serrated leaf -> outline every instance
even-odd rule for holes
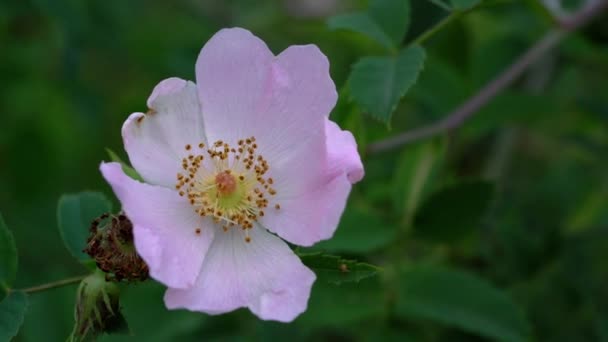
[[[16,336],[23,322],[28,303],[26,294],[20,291],[12,291],[7,298],[0,302],[0,341],[10,341],[15,336]]]
[[[5,223],[1,214],[0,215],[0,301],[5,298],[8,293],[8,291],[14,282],[17,270],[18,260],[17,251],[12,233],[9,230]]]
[[[358,282],[363,279],[376,275],[381,269],[368,263],[362,263],[352,260],[347,260],[340,257],[321,253],[308,253],[299,255],[303,263],[314,271],[320,280],[335,284],[340,284],[346,282]]]
[[[467,10],[472,8],[477,5],[482,1],[480,0],[451,0],[452,8],[452,9],[457,10]]]
[[[375,57],[363,57],[354,66],[348,82],[352,98],[362,109],[378,120],[388,124],[392,114],[400,100],[411,86],[415,83],[424,64],[425,50],[419,46],[412,46],[401,51],[397,56]]]
[[[526,341],[530,333],[530,328],[521,311],[506,293],[494,287],[481,278],[464,272],[437,267],[427,266],[419,266],[403,272],[400,277],[401,281],[399,295],[396,306],[396,314],[407,319],[421,319],[434,321],[483,336],[501,341]]]
[[[450,242],[457,238],[465,236],[469,232],[474,230],[479,227],[480,221],[490,204],[494,191],[493,184],[485,181],[476,181],[472,182],[465,182],[447,187],[431,195],[420,208],[416,214],[413,222],[416,236],[442,242]]]
[[[108,148],[106,148],[106,152],[107,152],[111,160],[111,161],[120,163],[122,167],[123,172],[128,176],[134,180],[143,181],[143,179],[139,173],[132,167],[130,166],[125,162],[112,150]]]
[[[91,258],[82,251],[86,245],[86,241],[89,234],[89,229],[92,221],[96,218],[105,213],[111,212],[112,207],[110,202],[102,193],[94,192],[83,192],[76,194],[64,195],[59,199],[57,213],[59,230],[65,246],[74,257],[83,263]]]
[[[410,8],[408,0],[373,0],[368,10],[369,11],[344,14],[333,17],[328,20],[328,25],[330,29],[344,29],[353,31],[365,35],[381,44],[391,50],[396,50],[402,41],[409,26],[410,18]]]

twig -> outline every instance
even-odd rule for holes
[[[566,34],[579,28],[587,23],[608,8],[608,0],[595,0],[576,13],[567,18],[558,21],[559,27],[548,32],[510,66],[460,106],[449,114],[443,119],[433,124],[400,134],[368,145],[367,154],[374,154],[393,149],[412,142],[432,137],[441,133],[455,129],[461,125],[481,108],[513,82],[529,67],[547,52],[553,48],[563,39]]]
[[[40,285],[19,290],[26,293],[31,293],[43,291],[50,289],[56,288],[72,284],[77,283],[84,279],[86,276],[76,276],[78,277],[73,277],[49,283]]]
[[[444,27],[462,15],[463,12],[458,11],[454,11],[445,17],[435,25],[426,31],[424,32],[413,41],[412,44],[421,44],[430,38]]]

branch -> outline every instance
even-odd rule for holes
[[[457,128],[519,77],[542,56],[559,44],[566,34],[579,28],[589,22],[603,11],[608,8],[608,0],[592,0],[587,6],[569,17],[558,21],[559,27],[548,32],[510,66],[476,93],[459,107],[450,113],[443,119],[433,124],[400,134],[368,145],[367,154],[374,154],[390,150],[415,141],[426,139]]]
[[[22,289],[19,290],[26,293],[31,293],[43,291],[64,286],[80,282],[82,280],[86,277],[84,276],[76,276],[78,277],[74,277],[61,280],[28,288]]]

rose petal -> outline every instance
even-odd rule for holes
[[[132,113],[123,125],[122,132],[125,148],[134,167],[148,183],[170,187],[175,185],[177,172],[181,171],[181,160],[187,153],[184,147],[188,144],[195,146],[205,141],[203,122],[195,83],[176,78],[169,78],[159,83],[154,89],[148,101],[149,110],[147,114],[139,113]]]
[[[222,140],[232,144],[240,139],[255,136],[260,153],[270,164],[269,175],[275,180],[277,189],[281,188],[285,195],[298,194],[314,184],[323,172],[325,155],[324,121],[336,103],[337,95],[334,84],[330,77],[328,60],[315,45],[292,46],[275,58],[263,41],[242,28],[220,30],[204,47],[197,60],[196,69],[200,100],[205,104],[203,113],[209,141]],[[297,183],[292,181],[293,174],[300,170]]]
[[[343,131],[334,123],[326,119],[325,124],[326,146],[328,159],[324,174],[320,177],[316,186],[309,187],[307,191],[294,196],[285,195],[280,191],[273,200],[280,204],[280,209],[276,210],[271,207],[261,221],[264,226],[291,243],[303,246],[310,246],[319,241],[331,238],[337,227],[353,183],[358,182],[364,175],[363,166],[358,153],[356,143],[351,133],[347,131]],[[303,177],[302,173],[308,172],[306,168],[293,171],[292,182],[296,182]]]
[[[170,309],[184,308],[189,310],[215,314],[225,313],[245,306],[262,319],[289,322],[306,310],[307,303],[315,276],[288,247],[282,240],[260,228],[255,227],[250,230],[251,242],[244,242],[244,233],[239,229],[231,229],[225,233],[218,233],[203,264],[201,272],[194,286],[189,289],[168,289],[165,296],[166,306]]]
[[[149,266],[151,277],[171,287],[178,288],[186,288],[193,285],[197,277],[206,254],[214,236],[214,227],[195,213],[192,207],[174,191],[163,187],[148,185],[134,180],[125,175],[120,164],[116,163],[103,163],[100,168],[103,175],[110,184],[119,199],[126,214],[133,223],[135,244],[137,250],[140,255]]]

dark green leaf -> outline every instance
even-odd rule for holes
[[[445,144],[440,141],[435,140],[409,146],[403,150],[398,166],[395,171],[392,185],[394,203],[397,211],[403,213],[404,223],[410,224],[416,211],[423,200],[432,189],[433,181],[438,172],[444,158],[445,150]]]
[[[89,229],[93,220],[103,214],[112,211],[111,203],[103,194],[96,192],[83,192],[76,194],[64,195],[59,199],[57,213],[59,231],[65,245],[72,255],[81,262],[89,260],[89,256],[82,251],[86,245],[86,241],[89,234]]]
[[[482,0],[451,0],[453,10],[465,10],[470,9],[475,6],[479,4]]]
[[[530,333],[530,328],[521,311],[511,299],[503,292],[495,288],[484,280],[476,276],[459,271],[433,267],[420,266],[403,272],[401,276],[401,285],[396,307],[396,314],[408,319],[427,319],[459,328],[472,333],[502,341],[526,341]]]
[[[318,280],[320,280],[335,284],[340,284],[346,282],[358,282],[363,279],[376,275],[381,269],[372,265],[351,260],[342,259],[341,257],[320,253],[300,254],[301,260],[305,265],[313,270],[317,274]]]
[[[6,299],[0,302],[0,341],[10,341],[18,332],[23,322],[28,302],[26,294],[20,291],[13,291]]]
[[[411,86],[415,83],[424,64],[425,54],[424,49],[418,46],[412,46],[401,51],[397,56],[375,57],[365,57],[359,60],[354,66],[348,82],[352,97],[359,106],[373,117],[385,123],[389,123],[393,112],[396,108],[400,100]]]
[[[373,39],[389,49],[396,50],[401,43],[409,26],[410,18],[410,8],[408,0],[373,0],[367,12],[358,12],[339,15],[329,19],[328,23],[329,29],[346,29],[363,34]]]
[[[143,179],[135,169],[123,161],[115,152],[108,148],[105,149],[113,162],[117,162],[121,164],[123,172],[128,176],[134,179],[139,181],[143,181]]]
[[[369,9],[369,15],[391,39],[398,47],[400,45],[409,27],[410,19],[410,4],[409,0],[375,0],[371,2]]]
[[[334,30],[341,29],[346,29],[363,34],[376,41],[389,49],[394,47],[393,43],[390,38],[374,20],[366,13],[356,12],[358,13],[353,13],[338,15],[329,19],[328,24],[329,28]]]
[[[12,234],[11,233],[5,223],[1,214],[0,215],[0,302],[7,294],[9,289],[12,285],[16,275],[18,259],[17,258],[17,251]]]
[[[459,237],[463,236],[479,227],[480,220],[486,211],[492,198],[494,188],[492,184],[484,181],[476,181],[457,184],[446,188],[432,195],[422,206],[415,216],[414,221],[415,234],[418,236],[438,241],[449,242]]]
[[[452,9],[450,6],[446,5],[446,3],[442,0],[430,0],[428,1],[447,11],[451,11]]]
[[[328,327],[342,326],[347,324],[364,320],[380,316],[385,309],[385,292],[380,283],[380,279],[378,277],[366,279],[358,283],[344,283],[340,285],[331,284],[324,282],[318,281],[314,284],[306,312],[300,317],[295,322],[305,328]]]
[[[397,232],[397,226],[388,224],[379,214],[362,205],[349,205],[346,210],[342,218],[334,236],[330,239],[319,243],[315,246],[315,250],[325,250],[335,252],[363,253],[375,250],[391,242]]]

